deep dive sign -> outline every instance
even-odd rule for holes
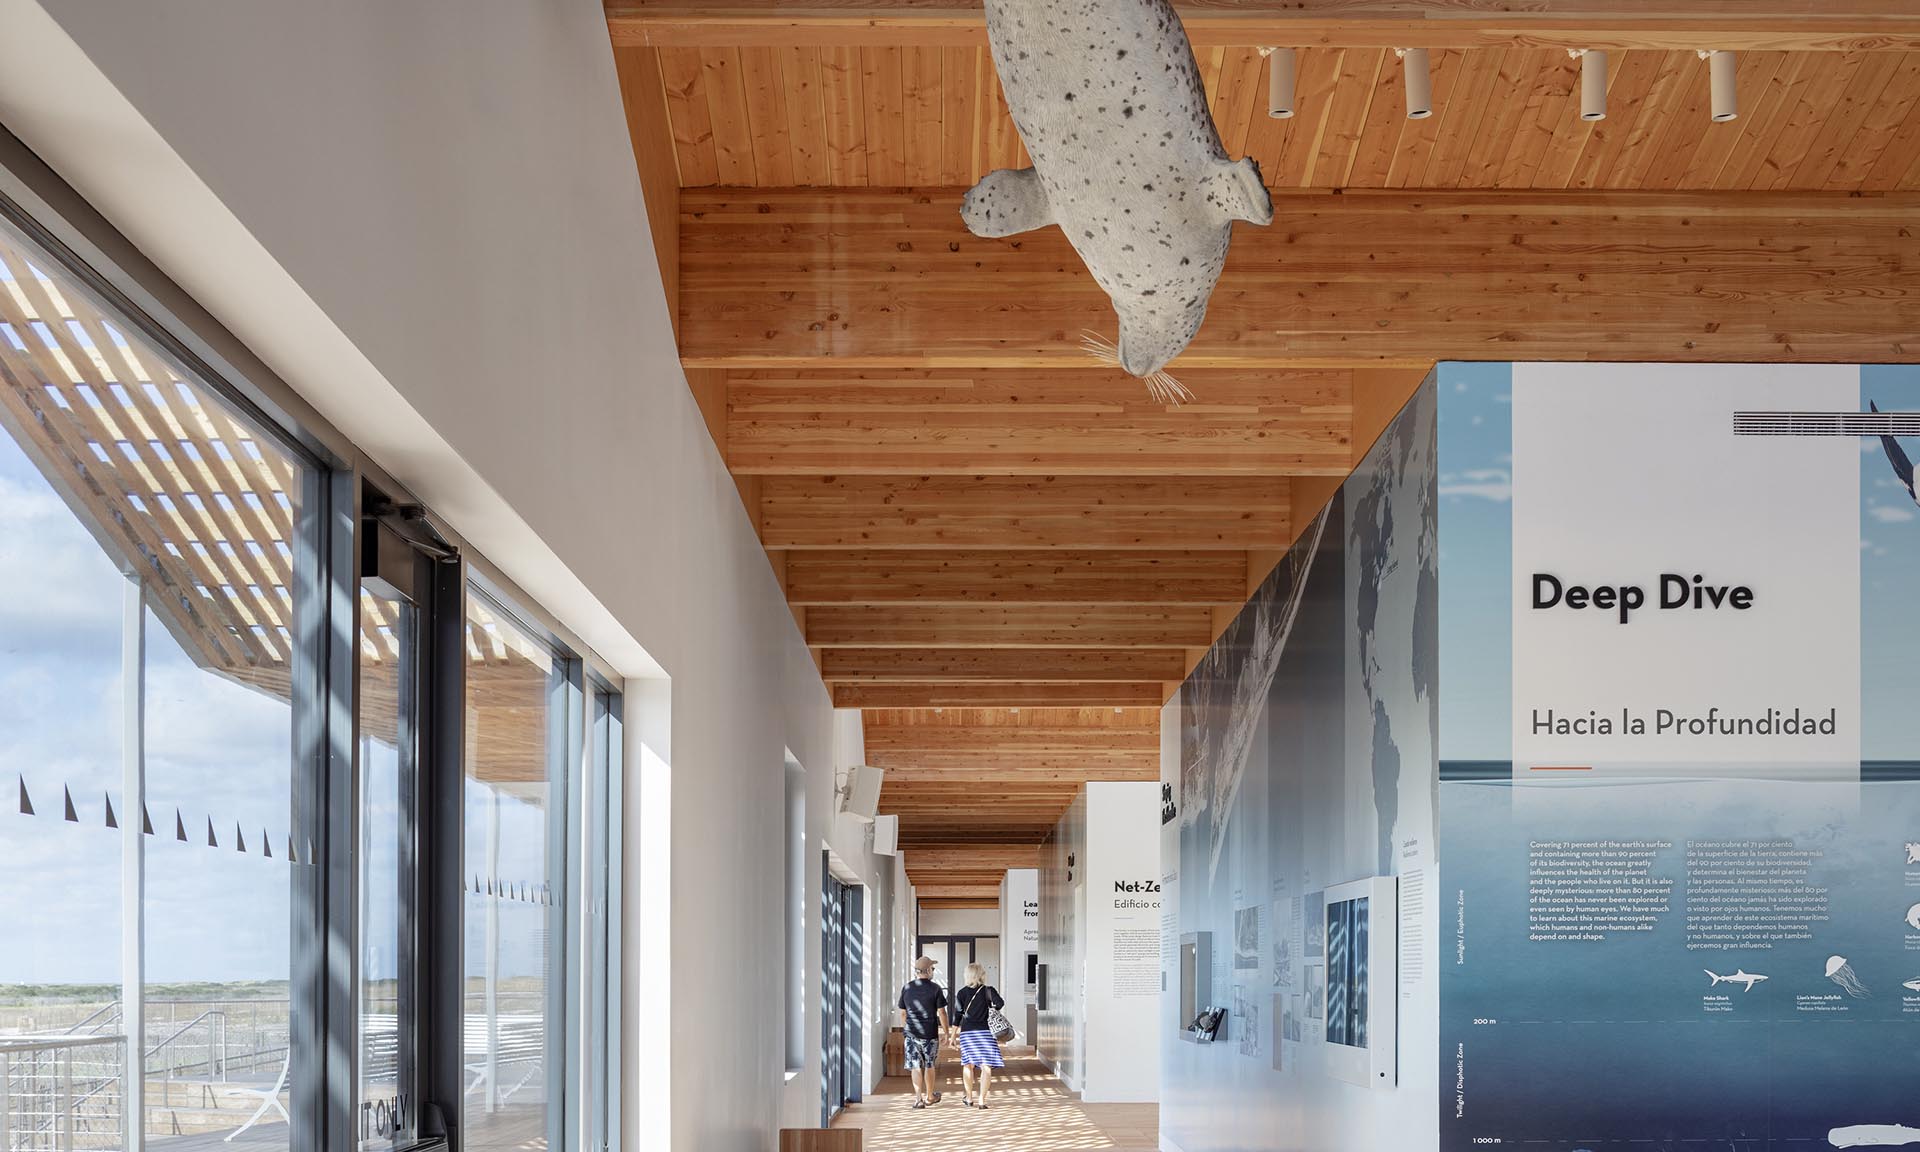
[[[1554,574],[1537,572],[1532,575],[1532,607],[1535,611],[1562,608],[1572,611],[1591,610],[1617,614],[1619,624],[1629,624],[1634,613],[1648,606],[1648,591],[1638,584],[1588,586],[1564,581]],[[1657,581],[1659,610],[1719,610],[1744,611],[1753,608],[1753,590],[1747,586],[1708,583],[1706,576],[1661,573]]]
[[[1859,757],[1861,443],[1856,436],[1736,436],[1735,412],[1855,410],[1859,404],[1857,368],[1617,365],[1514,365],[1512,394],[1512,735],[1516,777],[1551,769],[1653,770],[1662,765],[1735,761],[1756,765],[1857,764]]]

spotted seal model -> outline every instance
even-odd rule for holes
[[[1003,237],[1057,224],[1112,302],[1120,324],[1117,343],[1090,336],[1089,349],[1147,382],[1156,398],[1179,401],[1188,394],[1164,369],[1197,333],[1225,261],[1234,220],[1270,224],[1273,203],[1253,160],[1229,160],[1211,115],[1198,68],[1182,24],[1167,0],[985,0],[991,51],[1014,120],[1034,164],[1028,169],[992,171],[967,193],[961,213],[970,231],[982,237]]]

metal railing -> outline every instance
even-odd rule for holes
[[[120,1002],[69,1004],[16,1024],[39,1025],[41,1030],[19,1035],[0,1035],[0,1152],[114,1152],[124,1146],[125,1040]],[[142,1062],[146,1082],[144,1129],[151,1136],[186,1135],[240,1124],[263,1088],[274,1084],[289,1057],[290,1003],[287,999],[207,999],[148,1001],[145,1007],[147,1045]],[[463,1038],[470,1096],[484,1095],[486,1111],[511,1098],[530,1103],[546,1097],[545,1001],[542,992],[498,994],[489,1013],[482,993],[469,992]],[[398,1051],[391,1004],[377,1004],[367,1018],[362,1072],[374,1082],[391,1078]]]
[[[69,1037],[0,1039],[0,1152],[104,1152],[123,1146],[121,1085],[125,1047],[119,1035],[90,1035]]]

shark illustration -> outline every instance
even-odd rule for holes
[[[1831,1129],[1828,1138],[1833,1148],[1877,1147],[1896,1147],[1920,1143],[1920,1128],[1898,1125],[1863,1124]]]
[[[1916,979],[1904,982],[1903,987],[1920,994],[1920,979]]]
[[[1711,979],[1710,987],[1723,982],[1744,984],[1744,991],[1751,992],[1755,984],[1769,979],[1769,976],[1745,973],[1744,970],[1738,970],[1733,974],[1722,976],[1710,970],[1703,970]]]

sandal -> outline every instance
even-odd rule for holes
[[[925,1101],[917,1098],[911,1107],[915,1110],[925,1109],[928,1105]]]

